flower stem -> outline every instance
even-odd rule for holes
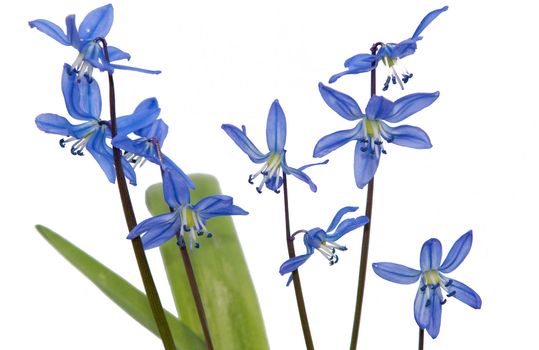
[[[314,350],[314,347],[310,330],[303,296],[299,274],[298,270],[294,270],[292,274],[294,285],[295,295],[303,331],[306,347],[309,350]],[[288,194],[286,174],[283,173],[283,186],[284,204],[286,232],[286,240],[288,249],[289,259],[295,257],[294,241],[291,236],[288,201]]]
[[[164,312],[150,269],[142,244],[140,237],[137,237],[131,241],[133,248],[151,310],[164,346],[165,350],[174,350],[176,349]],[[113,146],[113,153],[116,177],[125,218],[129,231],[136,227],[137,223],[126,182],[121,162],[121,150]],[[108,72],[109,92],[110,116],[110,125],[112,137],[116,136],[117,131],[116,124],[115,96],[114,83],[112,73]],[[108,51],[107,44],[104,38],[98,39],[102,42],[106,61],[108,61]]]
[[[195,303],[200,322],[208,350],[214,350],[210,334],[207,320],[199,289],[196,280],[194,272],[188,252],[185,245],[180,246],[180,250],[185,268],[188,278],[192,293]]]
[[[185,245],[179,245],[180,251],[186,272],[197,311],[197,312],[208,350],[214,350],[211,338],[206,315],[198,286],[191,261]],[[160,168],[162,178],[164,173],[163,168],[163,155],[159,143],[157,142],[154,144],[158,158],[161,164]],[[180,233],[176,232],[176,238],[180,240]],[[170,211],[173,213],[174,209],[169,207]]]
[[[370,229],[372,221],[373,194],[374,188],[374,177],[368,182],[365,215],[369,218],[369,222],[364,226],[359,273],[356,301],[350,349],[355,350],[357,347],[359,330],[365,285],[366,270],[367,266],[370,235]],[[376,68],[371,70],[371,96],[376,95]],[[378,42],[371,47],[372,54],[374,55],[382,43]]]
[[[423,350],[424,348],[424,329],[420,328],[419,329],[419,337],[418,346],[418,350]]]

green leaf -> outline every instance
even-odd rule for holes
[[[208,230],[214,234],[212,238],[200,237],[200,248],[189,252],[198,285],[201,293],[213,343],[216,349],[255,349],[260,350],[269,349],[263,321],[256,294],[231,217],[216,217],[205,223]],[[181,319],[198,335],[202,333],[194,302],[179,250],[174,238],[160,248],[177,309]],[[221,193],[217,179],[209,175],[196,174],[190,176],[197,188],[191,192],[192,203],[196,203],[203,197]],[[146,203],[152,215],[167,213],[169,209],[163,198],[162,185],[156,184],[149,187],[146,193]]]
[[[142,325],[156,335],[159,336],[158,332],[146,295],[133,286],[119,275],[112,271],[76,246],[71,243],[53,231],[41,225],[37,225],[36,229],[57,251],[90,280],[106,295],[127,313]],[[182,322],[169,312],[165,311],[166,317],[170,327],[177,349],[205,349],[205,343]]]

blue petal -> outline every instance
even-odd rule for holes
[[[417,282],[422,272],[399,264],[384,262],[380,263],[373,263],[372,266],[375,273],[382,278],[391,282],[402,284],[409,284]]]
[[[133,114],[117,118],[116,124],[117,128],[117,133],[122,135],[126,135],[134,131],[139,130],[149,125],[154,122],[160,113],[161,109],[157,107],[152,109],[148,108],[139,108],[142,103],[144,106],[147,100],[145,100],[136,108]]]
[[[336,214],[332,220],[332,221],[326,231],[328,232],[333,231],[333,230],[337,225],[340,221],[342,217],[346,214],[351,212],[355,212],[358,208],[358,207],[347,206],[340,209]]]
[[[109,4],[93,10],[89,13],[87,15],[82,22],[79,27],[79,35],[82,40],[92,40],[100,37],[104,38],[109,32],[113,22],[113,8],[111,4]]]
[[[315,146],[313,153],[313,157],[319,158],[324,156],[337,149],[349,142],[353,140],[358,140],[363,137],[362,128],[363,123],[359,122],[353,129],[347,130],[338,131],[331,134],[325,136],[320,139]]]
[[[166,201],[170,208],[177,208],[181,206],[186,205],[190,203],[190,194],[189,189],[187,185],[183,179],[176,174],[171,168],[163,167],[163,189],[165,201]]]
[[[216,216],[235,215],[246,215],[249,213],[237,206],[233,205],[233,198],[229,196],[223,195],[212,195],[214,196],[209,196],[202,199],[193,207],[199,214],[204,221],[211,218]]]
[[[270,154],[270,153],[265,155],[260,152],[247,136],[245,127],[242,127],[242,130],[232,125],[228,124],[223,124],[222,128],[232,139],[240,148],[243,152],[247,154],[251,160],[255,163],[262,163],[266,161]]]
[[[103,71],[114,72],[115,69],[134,71],[149,74],[159,74],[162,72],[159,70],[151,70],[135,67],[111,63],[106,61],[101,50],[100,55],[101,63],[97,62],[93,60],[87,60],[95,67]]]
[[[347,233],[368,223],[369,219],[365,216],[359,216],[361,217],[347,219],[341,222],[337,227],[334,234],[326,234],[325,236],[326,240],[332,242],[337,240]]]
[[[286,140],[286,120],[285,115],[277,99],[272,104],[269,112],[267,121],[266,134],[267,144],[270,151],[274,153],[280,153],[283,151]]]
[[[398,126],[394,128],[389,126],[382,122],[380,122],[380,126],[386,135],[383,135],[386,140],[397,145],[418,149],[427,149],[433,147],[428,136],[423,130],[417,127],[406,125]],[[385,137],[387,134],[388,138]]]
[[[420,254],[420,263],[421,271],[425,272],[431,270],[437,270],[440,266],[442,251],[442,247],[440,242],[438,239],[432,238],[425,242],[422,247]]]
[[[163,214],[147,219],[140,223],[131,231],[127,237],[130,240],[142,235],[141,239],[144,249],[149,249],[160,245],[168,241],[170,238],[174,237],[181,227],[181,223],[180,216],[175,212]]]
[[[382,96],[373,95],[370,99],[367,105],[366,110],[366,114],[369,119],[386,119],[386,116],[388,116],[394,108],[394,103]]]
[[[341,77],[345,75],[352,74],[357,74],[367,72],[372,70],[377,67],[378,60],[377,56],[366,54],[361,54],[354,56],[345,61],[345,66],[348,70],[332,75],[329,80],[329,83],[333,83]]]
[[[451,279],[452,283],[446,287],[449,293],[454,293],[452,296],[475,309],[480,309],[482,305],[482,301],[479,295],[472,289],[466,285],[456,280]]]
[[[429,324],[431,319],[431,315],[430,310],[426,305],[430,295],[430,290],[427,292],[426,288],[429,288],[424,283],[423,279],[420,279],[420,285],[417,291],[414,303],[414,317],[418,326],[422,329],[426,329]]]
[[[377,59],[375,55],[369,54],[358,54],[349,58],[345,61],[344,66],[348,68],[357,68],[361,67],[366,70],[364,72],[369,71],[373,69],[374,68],[373,64],[375,63]]]
[[[302,181],[308,184],[312,192],[316,192],[317,191],[317,187],[312,181],[309,176],[302,171],[303,170],[293,168],[288,166],[286,162],[286,152],[283,152],[283,155],[281,159],[281,165],[284,173],[292,175]],[[279,186],[277,187],[280,187],[280,183]]]
[[[437,287],[433,290],[431,290],[430,304],[427,310],[430,314],[430,321],[426,329],[429,335],[434,339],[439,335],[441,323],[441,319],[442,305],[443,298],[440,287]]]
[[[311,257],[312,253],[311,254],[307,254],[294,257],[284,262],[281,266],[278,272],[282,275],[287,274],[285,273],[290,273],[296,270],[303,264]]]
[[[99,119],[101,111],[101,98],[99,86],[96,80],[85,77],[79,78],[68,64],[64,64],[62,76],[62,90],[66,107],[69,113],[73,118],[86,121]]]
[[[104,125],[94,132],[90,137],[86,146],[86,148],[89,152],[96,160],[102,169],[105,173],[108,179],[112,183],[114,183],[116,176],[112,151],[105,143],[105,139],[106,135]]]
[[[411,115],[416,113],[421,110],[431,105],[439,96],[439,92],[432,93],[416,93],[405,96],[395,101],[393,109],[386,116],[381,118],[388,122],[394,123],[399,122],[405,119]]]
[[[59,26],[47,20],[41,19],[37,19],[28,23],[31,28],[35,28],[49,36],[63,45],[68,46],[71,44],[67,36]]]
[[[130,60],[131,57],[130,54],[123,51],[113,46],[107,46],[108,53],[110,62],[125,59]]]
[[[129,181],[130,185],[136,186],[137,182],[136,178],[136,174],[134,169],[126,158],[122,157],[120,159],[124,175]]]
[[[412,39],[407,39],[395,45],[389,49],[390,54],[389,56],[394,59],[397,58],[403,58],[414,53],[416,51],[417,47],[417,40],[419,39],[414,39],[410,38]]]
[[[329,87],[325,86],[321,83],[319,83],[319,90],[322,97],[328,106],[334,110],[338,114],[344,118],[348,120],[356,120],[365,116],[354,99],[347,95]]]
[[[358,141],[355,148],[354,161],[354,173],[355,177],[356,185],[361,189],[367,185],[374,176],[378,167],[380,158],[380,148],[377,146],[373,149],[370,148],[365,151],[362,151],[363,143]]]
[[[75,21],[75,15],[68,15],[65,20],[66,24],[67,32],[67,36],[68,40],[73,47],[80,51],[82,42],[79,35],[77,27]]]
[[[177,165],[169,158],[166,155],[162,154],[163,164],[162,163],[163,168],[166,168],[174,174],[178,181],[183,181],[185,185],[189,188],[194,189],[195,187],[194,183],[192,181],[186,173]],[[155,164],[161,164],[159,163],[155,162],[157,163]]]
[[[449,273],[453,271],[461,264],[468,254],[471,248],[473,239],[472,229],[459,238],[454,244],[451,248],[447,256],[442,264],[439,269],[439,271],[445,273]]]
[[[412,38],[418,38],[422,31],[440,14],[448,9],[448,5],[441,8],[433,11],[432,11],[425,16],[422,20],[412,36]]]
[[[66,136],[72,135],[71,131],[74,126],[65,118],[55,114],[45,113],[47,114],[41,114],[37,116],[35,121],[38,128],[42,131],[48,133],[61,135]]]

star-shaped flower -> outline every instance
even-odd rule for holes
[[[429,137],[422,129],[407,125],[392,127],[386,123],[398,123],[433,103],[439,97],[439,92],[429,93],[416,93],[405,96],[393,102],[381,96],[372,96],[369,101],[364,114],[354,99],[347,95],[319,83],[319,90],[325,102],[337,113],[344,118],[351,121],[359,121],[353,129],[339,131],[322,137],[315,146],[314,157],[322,157],[351,141],[356,141],[354,160],[354,170],[356,183],[359,188],[363,188],[373,177],[377,169],[381,153],[386,153],[382,140],[402,146],[419,149],[423,149],[432,147]]]
[[[374,272],[379,276],[389,281],[402,284],[410,284],[420,281],[414,304],[414,316],[419,327],[426,330],[432,338],[436,338],[440,332],[442,305],[447,301],[442,294],[442,289],[448,298],[453,297],[475,309],[480,309],[483,302],[476,292],[466,285],[454,279],[446,277],[444,274],[454,271],[463,261],[470,251],[473,239],[471,230],[458,239],[451,248],[443,263],[441,264],[442,247],[440,241],[434,238],[430,239],[423,244],[420,255],[420,271],[398,264],[385,262],[379,263],[373,263]]]
[[[88,77],[78,78],[72,71],[69,65],[65,63],[62,76],[62,89],[68,113],[75,119],[85,122],[81,124],[73,125],[67,119],[56,114],[46,113],[36,117],[37,128],[45,132],[69,137],[60,139],[60,146],[64,147],[72,141],[71,151],[72,155],[83,155],[84,148],[94,157],[105,173],[110,182],[114,183],[116,177],[112,149],[106,142],[106,138],[111,136],[109,122],[100,119],[102,101],[99,87],[96,80]],[[142,102],[133,114],[117,118],[117,132],[126,134],[145,127],[159,116],[160,108],[151,106],[158,106],[154,98]],[[136,177],[133,169],[126,160],[122,158],[122,166],[126,176],[132,184],[136,184]]]
[[[286,120],[285,115],[278,101],[276,99],[272,104],[268,115],[266,131],[266,136],[269,152],[263,155],[247,136],[245,125],[241,129],[229,124],[223,124],[222,128],[232,139],[249,157],[253,162],[258,164],[262,163],[264,164],[260,170],[254,174],[249,175],[249,183],[253,184],[253,180],[262,174],[262,178],[256,189],[260,194],[264,185],[269,189],[278,193],[283,181],[281,174],[281,169],[285,174],[294,176],[309,185],[312,191],[316,193],[317,187],[303,171],[305,169],[314,165],[326,164],[327,160],[323,162],[303,166],[297,169],[287,165],[286,160],[286,151],[284,148],[286,140]]]
[[[241,208],[233,204],[233,198],[225,195],[214,195],[203,198],[196,205],[190,204],[190,192],[184,180],[174,171],[168,168],[163,168],[163,185],[164,199],[173,211],[152,217],[141,222],[126,237],[130,239],[140,236],[144,249],[150,249],[161,245],[177,235],[177,241],[180,246],[185,246],[185,235],[188,234],[190,239],[190,249],[194,245],[197,249],[199,246],[197,237],[205,234],[208,238],[213,236],[205,226],[207,220],[216,216],[235,215],[247,215],[248,213]]]
[[[303,239],[307,250],[306,254],[294,257],[284,262],[279,269],[280,274],[283,275],[295,271],[309,259],[315,250],[319,251],[329,262],[332,265],[338,262],[338,256],[335,254],[336,250],[345,251],[347,248],[335,242],[347,233],[368,223],[369,219],[365,216],[360,216],[356,218],[349,218],[341,222],[342,217],[347,213],[356,211],[358,207],[344,207],[338,211],[329,226],[325,231],[321,228],[317,227],[305,232]],[[291,274],[286,285],[288,286],[293,279]]]
[[[93,10],[88,13],[77,30],[75,22],[75,15],[70,15],[66,17],[66,25],[67,29],[66,33],[57,25],[47,20],[39,19],[29,22],[30,28],[35,28],[49,36],[65,46],[71,46],[80,51],[72,66],[75,71],[82,76],[87,75],[91,77],[94,66],[104,72],[104,70],[111,72],[117,69],[129,70],[159,75],[160,71],[144,69],[110,63],[114,61],[125,59],[129,60],[131,55],[113,46],[108,46],[109,60],[105,59],[104,51],[100,44],[99,39],[106,37],[113,23],[113,6],[109,4]]]
[[[403,83],[406,83],[414,75],[407,71],[405,67],[400,64],[400,59],[405,57],[414,53],[417,48],[417,42],[423,38],[420,35],[427,26],[440,14],[448,9],[448,6],[429,12],[423,19],[411,37],[399,43],[382,43],[376,54],[362,53],[349,58],[345,61],[344,66],[348,69],[334,75],[330,78],[329,83],[333,83],[341,77],[350,74],[356,74],[370,71],[376,68],[381,60],[388,69],[388,74],[383,89],[384,91],[388,89],[390,81],[394,84],[398,83],[402,90],[404,88]]]
[[[120,149],[124,150],[124,157],[132,164],[134,169],[137,165],[142,166],[146,160],[175,172],[186,184],[190,189],[195,187],[190,178],[184,173],[182,169],[178,166],[168,157],[162,153],[162,147],[168,132],[168,125],[161,119],[157,119],[147,126],[139,130],[135,130],[133,133],[139,137],[133,140],[126,135],[118,135],[112,139],[112,145]],[[156,99],[149,99],[145,101],[148,105],[139,105],[138,109],[153,109],[158,108]]]

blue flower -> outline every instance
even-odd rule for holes
[[[195,187],[190,178],[168,157],[161,151],[165,139],[168,133],[168,126],[163,120],[158,119],[142,129],[134,131],[138,138],[132,140],[126,135],[118,135],[112,139],[112,145],[125,151],[124,156],[135,168],[144,164],[146,160],[175,172],[185,182],[188,187],[193,188]],[[139,105],[138,109],[151,109],[158,108],[156,99],[149,99],[144,102],[152,105]]]
[[[261,153],[246,135],[246,129],[244,125],[241,129],[229,124],[223,124],[222,128],[232,139],[249,157],[253,162],[259,164],[263,163],[262,168],[257,172],[249,176],[249,183],[253,184],[254,179],[261,175],[263,176],[256,189],[260,194],[264,185],[269,189],[278,193],[283,181],[281,174],[281,168],[284,173],[288,175],[292,175],[309,185],[312,191],[316,193],[317,187],[303,171],[305,169],[313,165],[326,164],[327,160],[320,163],[306,165],[296,169],[288,166],[286,162],[286,150],[284,149],[286,138],[286,120],[285,115],[278,101],[276,99],[272,104],[268,115],[266,131],[266,136],[269,152],[265,154]]]
[[[374,176],[378,166],[381,153],[386,153],[382,140],[402,146],[419,149],[424,149],[432,147],[429,137],[422,129],[407,125],[392,127],[387,124],[399,122],[430,105],[438,98],[440,92],[428,93],[416,93],[405,96],[393,102],[381,96],[372,96],[369,101],[364,114],[354,99],[347,95],[331,88],[327,87],[320,83],[319,90],[325,102],[337,113],[344,118],[351,121],[360,120],[353,129],[339,131],[323,137],[317,143],[314,150],[314,157],[322,157],[351,141],[356,141],[354,161],[354,170],[356,183],[359,188],[363,188]]]
[[[115,64],[109,62],[125,59],[129,60],[131,55],[113,46],[108,46],[109,61],[105,59],[104,51],[99,42],[99,38],[105,38],[111,28],[113,21],[113,6],[109,4],[93,10],[85,17],[77,30],[75,22],[75,15],[70,15],[66,17],[66,25],[67,29],[66,33],[57,25],[47,20],[39,19],[29,22],[30,28],[35,28],[51,37],[63,45],[73,47],[79,51],[79,53],[72,66],[81,76],[86,75],[91,77],[94,66],[102,71],[106,70],[112,73],[116,69],[129,70],[159,75],[160,71],[150,70]]]
[[[374,272],[379,276],[389,281],[402,284],[410,284],[420,281],[414,304],[414,315],[417,323],[421,329],[426,329],[432,338],[436,338],[440,330],[442,305],[446,302],[442,294],[442,290],[446,292],[448,298],[452,296],[475,309],[480,309],[483,301],[474,290],[457,280],[448,278],[443,274],[453,272],[463,261],[470,251],[473,239],[472,231],[470,230],[459,238],[451,248],[443,263],[441,264],[442,247],[440,241],[434,238],[430,239],[423,244],[420,255],[420,271],[398,264],[385,262],[379,263],[373,263]]]
[[[414,53],[417,48],[417,42],[423,38],[420,35],[427,26],[440,14],[448,9],[448,5],[444,7],[430,12],[423,19],[411,37],[397,44],[393,43],[383,43],[375,55],[366,53],[356,55],[346,60],[344,64],[347,70],[334,75],[329,79],[329,83],[333,83],[342,76],[349,74],[356,74],[371,71],[377,67],[378,62],[382,61],[388,70],[388,75],[384,84],[383,91],[387,90],[391,81],[394,84],[398,83],[402,90],[404,84],[414,75],[407,71],[405,67],[400,64],[400,59],[405,57]]]
[[[185,234],[188,234],[190,239],[190,248],[194,245],[197,249],[199,246],[197,237],[206,234],[207,238],[212,236],[205,226],[206,221],[211,218],[218,216],[231,215],[247,215],[248,213],[241,208],[233,204],[233,198],[225,195],[214,195],[203,198],[195,205],[190,204],[190,196],[189,189],[183,179],[178,176],[176,172],[168,168],[163,168],[163,190],[165,200],[171,209],[171,212],[152,217],[143,221],[134,228],[126,238],[131,239],[140,236],[144,249],[149,249],[162,245],[176,235],[179,246],[185,246]]]
[[[360,216],[356,218],[350,218],[341,222],[342,217],[347,213],[356,211],[358,207],[344,207],[338,211],[326,231],[317,227],[305,232],[303,239],[307,250],[307,254],[294,257],[288,260],[282,264],[279,270],[281,275],[295,271],[309,259],[316,249],[329,261],[330,266],[338,262],[338,256],[335,254],[336,250],[344,251],[348,249],[344,246],[340,245],[335,242],[347,233],[368,223],[369,219],[365,216]],[[291,274],[286,285],[288,286],[293,279]],[[329,232],[334,231],[333,234]]]
[[[75,119],[85,122],[81,124],[73,125],[65,118],[55,114],[48,113],[37,116],[36,121],[37,127],[44,132],[61,135],[69,137],[60,139],[60,146],[63,147],[72,142],[71,151],[72,155],[82,155],[85,148],[94,157],[105,173],[110,182],[115,183],[115,172],[112,148],[106,144],[106,138],[111,136],[109,122],[100,119],[101,109],[101,99],[100,90],[96,80],[88,77],[78,78],[72,71],[70,66],[65,63],[62,78],[62,89],[68,113]],[[142,102],[132,115],[117,118],[117,127],[118,133],[128,133],[142,128],[159,116],[160,111],[154,98]],[[122,166],[126,176],[132,184],[136,184],[136,177],[133,169],[126,160],[122,158]],[[154,105],[153,109],[140,107]]]

